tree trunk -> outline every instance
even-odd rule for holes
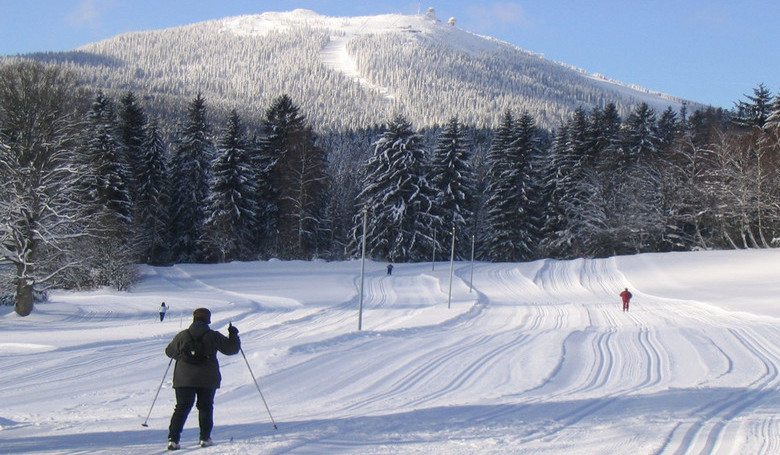
[[[33,299],[33,285],[23,278],[19,278],[15,298],[15,312],[20,316],[26,316],[30,315],[33,309],[34,300]]]

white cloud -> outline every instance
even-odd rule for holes
[[[529,23],[522,7],[519,3],[511,2],[496,2],[492,3],[485,3],[468,7],[467,12],[470,16],[471,21],[479,25],[480,28],[487,28],[499,26],[516,25],[528,25]]]
[[[65,19],[71,25],[77,27],[98,28],[101,23],[101,16],[107,11],[117,6],[117,0],[82,0],[78,5],[76,9],[67,15]]]

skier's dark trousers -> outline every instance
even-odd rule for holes
[[[181,432],[190,411],[195,403],[199,413],[200,444],[204,446],[212,444],[210,438],[213,425],[213,402],[216,390],[220,387],[221,376],[217,359],[217,352],[228,355],[238,354],[241,346],[237,328],[231,325],[228,329],[229,337],[209,328],[211,312],[205,308],[198,308],[193,313],[193,321],[189,328],[178,333],[165,349],[166,356],[176,360],[173,376],[173,385],[176,395],[176,406],[170,422],[168,438],[169,442],[169,449],[178,449]],[[198,349],[204,358],[195,361],[182,353],[186,350],[191,351],[195,345],[193,340],[199,340]]]

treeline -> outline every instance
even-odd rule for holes
[[[143,105],[132,91],[113,99],[102,92],[85,92],[75,74],[62,67],[19,61],[0,67],[0,214],[0,261],[11,273],[8,279],[18,314],[30,314],[37,292],[50,288],[129,287],[137,279],[134,265],[267,259],[340,259],[359,256],[364,231],[368,255],[378,260],[420,261],[448,254],[453,236],[459,258],[469,258],[473,247],[478,260],[521,261],[547,257],[562,258],[695,249],[771,247],[780,239],[780,190],[777,177],[780,148],[780,101],[761,85],[732,111],[658,112],[641,103],[623,120],[614,104],[588,111],[580,109],[553,133],[540,129],[531,113],[506,110],[495,131],[464,125],[457,116],[437,128],[418,131],[400,114],[383,125],[319,137],[291,97],[279,93],[260,118],[244,119],[234,110],[227,117],[210,115],[206,98],[194,96],[178,124],[170,125],[147,114],[165,109]]]

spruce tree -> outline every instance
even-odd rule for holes
[[[536,121],[528,112],[524,112],[517,121],[515,131],[516,138],[513,147],[515,157],[514,161],[518,167],[516,184],[520,192],[518,200],[522,208],[522,221],[518,234],[518,239],[527,245],[521,259],[526,260],[536,257],[539,251],[538,245],[541,239],[541,232],[543,225],[543,192],[541,181],[543,173],[541,165],[546,156],[542,152],[540,142],[540,133],[536,125]]]
[[[545,225],[543,247],[548,255],[561,258],[584,254],[592,254],[586,232],[597,230],[595,225],[599,223],[600,214],[589,209],[595,205],[592,197],[598,194],[593,186],[595,180],[593,167],[588,167],[588,147],[591,143],[589,132],[591,128],[586,114],[581,108],[574,112],[571,120],[558,132],[552,150],[549,180],[551,184],[547,219]]]
[[[316,145],[316,136],[297,107],[287,95],[282,95],[274,101],[267,111],[265,122],[269,155],[274,161],[271,178],[275,194],[277,240],[276,249],[279,256],[286,259],[307,259],[315,255],[324,235],[323,214],[325,209],[327,189],[326,180],[327,161],[325,151]]]
[[[737,103],[737,112],[733,122],[743,127],[752,127],[763,128],[772,113],[772,95],[770,90],[762,83],[759,86],[753,89],[753,95],[744,95],[748,100],[742,100]]]
[[[610,222],[614,233],[613,238],[614,254],[625,254],[653,250],[660,243],[664,229],[663,213],[664,207],[662,185],[665,160],[658,128],[655,111],[643,102],[633,110],[626,120],[622,133],[623,139],[622,144],[626,160],[615,172],[616,181],[614,195],[616,201]]]
[[[670,106],[662,113],[657,122],[657,128],[660,148],[664,149],[668,148],[674,141],[680,130],[680,125],[677,114]]]
[[[140,149],[141,154],[138,158],[138,162],[135,200],[136,206],[136,216],[135,220],[138,249],[142,261],[157,265],[166,263],[169,259],[170,249],[170,184],[167,166],[167,146],[163,140],[157,122],[151,122],[144,134],[146,140]]]
[[[485,188],[485,225],[484,236],[480,241],[485,255],[492,260],[505,260],[509,255],[509,251],[500,251],[512,241],[514,226],[509,218],[514,211],[512,205],[513,200],[511,196],[513,192],[512,181],[505,177],[512,171],[512,163],[510,163],[510,148],[514,140],[515,119],[511,111],[507,110],[504,114],[502,121],[492,141],[490,150],[486,158],[488,170],[486,177],[487,182]]]
[[[431,175],[430,180],[435,196],[433,202],[432,213],[435,219],[443,221],[443,225],[437,227],[437,243],[444,240],[452,228],[456,227],[457,244],[464,253],[468,249],[464,247],[470,244],[469,240],[471,233],[468,228],[472,218],[473,184],[473,172],[469,158],[468,145],[464,130],[457,117],[453,117],[449,121],[440,136],[434,151],[430,168]],[[440,244],[434,247],[441,248]]]
[[[230,115],[227,127],[217,145],[216,156],[210,174],[209,194],[205,202],[205,218],[200,242],[207,260],[222,262],[238,259],[249,259],[253,230],[256,214],[255,198],[256,188],[256,180],[252,161],[239,115],[234,109]]]
[[[591,115],[591,136],[593,140],[593,150],[591,153],[594,159],[593,165],[599,172],[613,172],[620,164],[620,135],[622,122],[614,103],[610,103],[602,110],[594,109]]]
[[[283,223],[290,220],[288,215],[292,209],[289,205],[290,199],[293,189],[285,172],[291,167],[287,165],[287,154],[290,144],[290,138],[295,136],[295,132],[304,127],[304,119],[300,114],[299,109],[288,95],[284,94],[273,100],[266,112],[263,124],[264,128],[263,148],[262,155],[257,157],[268,170],[268,181],[264,188],[263,195],[265,200],[266,212],[271,217],[267,222],[268,237],[266,241],[268,252],[277,257],[285,257],[292,233],[289,225],[282,227]]]
[[[88,115],[85,136],[85,144],[82,154],[86,174],[82,181],[86,190],[86,202],[92,205],[94,213],[104,218],[101,222],[107,227],[128,229],[131,218],[131,212],[129,188],[129,164],[123,159],[116,115],[113,104],[101,90],[96,95]]]
[[[170,164],[172,185],[171,222],[173,239],[172,244],[173,259],[177,262],[194,262],[200,260],[203,256],[198,244],[204,220],[204,203],[209,191],[209,169],[214,153],[213,146],[209,138],[210,129],[207,122],[205,101],[199,93],[190,103],[185,121],[181,127]]]
[[[276,231],[278,208],[276,200],[278,194],[274,186],[273,178],[277,157],[271,149],[265,135],[253,137],[249,142],[248,151],[254,172],[255,182],[255,194],[253,198],[256,214],[251,234],[254,246],[251,250],[256,257],[267,257],[276,256],[277,252],[277,229]]]
[[[146,135],[147,119],[143,110],[137,103],[135,96],[133,92],[128,92],[120,99],[119,120],[118,132],[124,161],[128,163],[129,167],[129,186],[132,199],[135,195],[136,184],[138,179],[137,172],[139,168],[141,159],[145,152],[144,148],[147,141]],[[133,200],[134,212],[137,207]]]
[[[770,135],[773,135],[772,139],[777,139],[778,136],[780,136],[780,92],[775,97],[770,106],[769,113],[767,120],[765,124],[765,129],[769,131]]]
[[[566,160],[568,156],[566,152],[569,144],[568,123],[564,123],[555,133],[550,152],[550,161],[546,169],[545,188],[545,218],[542,233],[543,239],[541,244],[544,254],[551,257],[560,257],[565,250],[564,242],[561,242],[562,233],[566,227],[567,220],[561,195],[562,189],[558,179],[562,177],[562,168],[567,164]]]
[[[483,241],[487,256],[495,261],[517,261],[530,259],[534,255],[538,241],[538,211],[534,204],[537,191],[531,178],[531,157],[537,156],[539,151],[538,134],[533,117],[527,113],[523,113],[516,121],[508,110],[495,137],[488,157],[490,169],[488,176],[486,207],[487,236]]]
[[[626,120],[622,135],[623,137],[622,141],[623,153],[625,160],[625,164],[636,164],[640,162],[653,164],[660,158],[660,145],[661,141],[657,129],[655,111],[645,103],[640,103],[631,113]]]
[[[95,285],[111,285],[123,290],[134,280],[132,268],[136,253],[135,246],[132,242],[132,219],[129,189],[129,166],[124,159],[119,138],[117,118],[113,103],[100,90],[96,95],[87,117],[85,132],[85,143],[81,153],[82,171],[81,187],[84,201],[89,211],[86,229],[93,233],[94,238],[84,243],[83,248],[89,251],[91,263],[84,266],[99,271],[95,276]]]
[[[386,124],[386,130],[374,144],[373,154],[367,163],[362,192],[358,195],[359,209],[367,211],[367,254],[372,257],[398,262],[427,260],[432,244],[431,226],[441,222],[433,219],[430,213],[432,205],[432,189],[427,179],[426,160],[421,136],[414,131],[410,123],[400,114]],[[354,249],[359,245],[362,234],[362,211],[355,217],[352,235]]]

